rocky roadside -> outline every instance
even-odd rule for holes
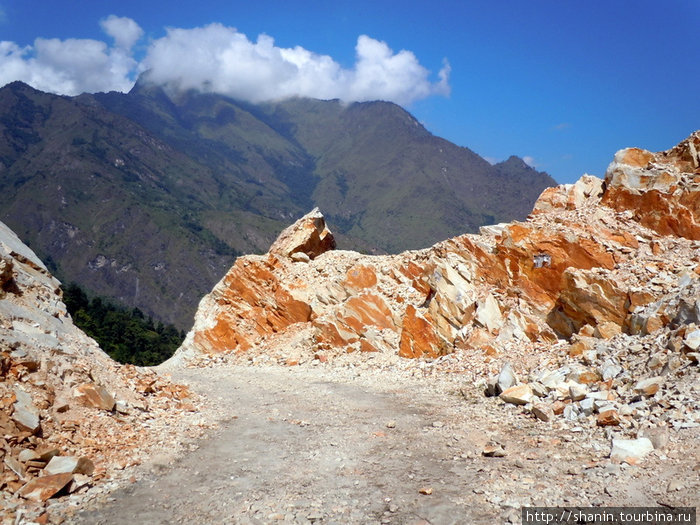
[[[72,507],[90,498],[95,492],[109,488],[113,482],[152,454],[202,434],[202,422],[196,412],[197,398],[184,387],[153,371],[118,365],[99,349],[97,344],[74,326],[61,299],[59,284],[34,253],[19,240],[4,224],[0,223],[0,522],[4,524],[60,522],[62,518],[52,509],[56,501]],[[172,441],[168,433],[178,435]]]

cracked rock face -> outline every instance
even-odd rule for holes
[[[243,256],[200,305],[193,328],[174,360],[205,354],[254,351],[264,342],[265,351],[292,360],[321,352],[329,355],[357,351],[393,353],[409,358],[442,356],[461,349],[502,346],[506,341],[549,344],[563,338],[575,342],[581,337],[609,339],[621,334],[645,333],[672,328],[674,316],[670,298],[699,281],[700,261],[697,242],[700,238],[700,131],[670,150],[656,154],[630,147],[617,153],[603,180],[586,174],[575,184],[546,189],[528,220],[482,229],[482,235],[464,235],[438,243],[434,247],[387,256],[370,256],[332,249],[335,244],[317,208],[284,231],[265,256]],[[298,351],[287,347],[292,333],[299,342]]]

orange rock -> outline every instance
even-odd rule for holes
[[[97,408],[110,411],[114,408],[115,401],[112,395],[102,386],[91,383],[84,383],[76,387],[74,391],[74,397],[85,406]]]
[[[348,339],[345,338],[340,335],[338,328],[335,324],[328,322],[314,322],[315,334],[314,336],[317,343],[329,347],[341,347],[358,339],[354,336]]]
[[[550,314],[548,318],[549,325],[560,334],[567,338],[578,331],[584,324],[597,325],[608,322],[623,326],[628,312],[627,293],[620,289],[615,281],[601,274],[572,268],[564,272],[562,288],[556,307]]]
[[[668,320],[664,319],[663,315],[655,315],[648,318],[644,326],[644,334],[650,334],[662,328],[667,324]]]
[[[591,370],[587,370],[579,373],[576,378],[576,381],[583,384],[594,384],[598,382],[601,378],[599,374],[595,371]]]
[[[444,345],[440,340],[434,330],[434,326],[432,320],[429,315],[423,316],[418,313],[415,307],[408,305],[402,324],[399,352],[400,357],[412,358],[416,358],[424,356],[429,357],[436,357],[445,353]]]
[[[430,286],[428,283],[428,276],[433,270],[434,266],[430,266],[426,267],[420,266],[412,261],[410,261],[405,265],[399,267],[399,271],[409,279],[412,281],[412,287],[422,294],[427,298],[431,292]]]
[[[366,339],[361,339],[360,342],[360,351],[363,352],[378,352],[379,350]]]
[[[380,329],[386,328],[391,329],[395,328],[392,314],[385,300],[377,295],[367,293],[357,296],[349,298],[338,313],[338,319],[348,328],[359,336],[364,334],[365,329],[369,326],[373,326]]]
[[[560,415],[563,413],[567,403],[566,403],[562,401],[554,401],[551,406],[552,410],[555,415]]]
[[[648,151],[637,148],[628,148],[623,151],[620,162],[631,166],[644,168],[651,162],[654,160],[654,155]]]
[[[643,306],[652,302],[657,298],[651,293],[647,291],[629,291],[630,312],[639,306]]]
[[[597,426],[616,426],[620,424],[621,420],[617,410],[613,409],[609,409],[602,412],[598,414],[597,421]]]
[[[606,191],[602,199],[603,204],[617,210],[633,210],[636,218],[641,224],[663,235],[673,235],[696,240],[700,239],[700,194],[693,182],[698,170],[698,148],[700,144],[700,133],[696,132],[671,150],[655,154],[634,148],[618,151],[606,174]]]
[[[303,301],[294,298],[279,280],[277,266],[281,263],[274,257],[260,257],[251,256],[238,259],[231,269],[200,306],[202,320],[199,325],[196,320],[192,336],[193,343],[201,351],[212,353],[246,350],[265,336],[280,331],[293,323],[309,321],[313,312],[310,305]]]
[[[568,352],[569,356],[574,357],[582,355],[585,349],[587,349],[587,345],[581,341],[577,341],[570,346]]]
[[[615,336],[620,334],[622,330],[620,325],[614,322],[606,321],[596,325],[594,335],[601,339],[610,339]]]
[[[365,265],[355,265],[348,270],[346,274],[346,278],[344,282],[345,287],[355,290],[359,290],[375,286],[377,283],[377,277],[373,268]]]
[[[336,245],[334,237],[326,226],[324,217],[317,208],[310,212],[282,232],[270,248],[269,253],[287,257],[298,252],[304,253],[312,259],[326,251],[334,249]]]
[[[26,499],[38,502],[44,502],[56,494],[72,481],[73,475],[69,473],[61,473],[32,479],[19,489],[18,495]]]

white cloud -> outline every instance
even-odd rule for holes
[[[105,19],[100,21],[100,25],[104,32],[114,39],[117,47],[130,51],[133,46],[143,35],[143,31],[139,25],[132,19],[124,17],[119,17],[111,15]]]
[[[22,48],[11,42],[0,42],[0,85],[16,80],[22,80],[41,90],[71,95],[86,92],[117,90],[126,92],[132,87],[135,74],[148,71],[149,81],[174,89],[195,89],[207,92],[214,92],[252,102],[275,100],[298,96],[326,99],[338,98],[345,101],[387,100],[406,105],[414,101],[434,95],[449,95],[450,64],[445,60],[434,82],[412,51],[402,50],[395,53],[386,43],[361,34],[356,43],[356,61],[352,68],[343,68],[332,57],[315,53],[301,47],[285,48],[276,46],[272,37],[261,33],[254,42],[235,29],[217,23],[191,29],[169,28],[165,36],[151,42],[141,63],[137,63],[132,54],[133,45],[143,36],[143,31],[133,19],[111,15],[100,22],[101,27],[115,42],[111,48],[103,41],[83,39],[36,39],[34,45]]]
[[[537,167],[536,166],[536,162],[534,158],[535,157],[525,155],[523,158],[523,161],[529,166],[533,168]]]
[[[133,85],[132,77],[138,65],[125,45],[133,45],[135,35],[140,29],[134,22],[127,19],[118,19],[114,18],[111,22],[106,22],[104,28],[117,40],[117,46],[109,48],[105,42],[89,39],[68,39],[64,40],[37,38],[32,46],[20,47],[12,42],[4,41],[0,42],[0,86],[15,80],[21,80],[40,90],[69,95],[91,92],[115,90],[127,92]]]
[[[361,35],[356,44],[356,63],[352,69],[344,69],[328,55],[319,55],[301,47],[283,48],[275,46],[273,38],[263,34],[254,42],[236,30],[219,24],[212,24],[207,26],[193,29],[168,29],[166,36],[153,42],[141,66],[145,70],[149,70],[149,78],[152,82],[168,86],[173,89],[198,89],[202,91],[214,92],[253,102],[283,99],[294,96],[302,96],[325,99],[337,98],[347,101],[360,101],[382,99],[404,104],[436,94],[449,95],[449,65],[446,61],[439,73],[439,81],[433,83],[429,79],[430,72],[422,66],[412,52],[403,50],[395,54],[386,43]]]

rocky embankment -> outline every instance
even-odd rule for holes
[[[4,224],[0,223],[0,489],[0,520],[4,523],[47,522],[50,517],[49,505],[59,500],[74,504],[96,485],[107,485],[127,467],[138,464],[150,454],[162,448],[171,448],[174,442],[165,434],[166,427],[183,436],[189,433],[198,434],[196,425],[187,431],[187,425],[195,422],[193,399],[186,388],[153,371],[118,365],[99,348],[96,342],[75,327],[62,301],[60,285],[34,253],[17,238]]]
[[[171,363],[207,364],[221,360],[274,362],[290,366],[314,362],[345,363],[347,354],[362,353],[375,364],[395,362],[394,356],[439,363],[446,373],[470,373],[483,384],[484,393],[520,407],[534,418],[578,429],[597,428],[611,439],[609,452],[615,460],[634,464],[656,448],[662,450],[670,432],[699,426],[698,365],[700,345],[700,131],[675,147],[659,154],[630,147],[617,153],[603,180],[585,174],[577,183],[545,190],[527,221],[482,228],[480,235],[462,235],[426,249],[389,256],[369,256],[337,249],[318,209],[285,230],[266,255],[242,257],[200,305],[193,329]]]

